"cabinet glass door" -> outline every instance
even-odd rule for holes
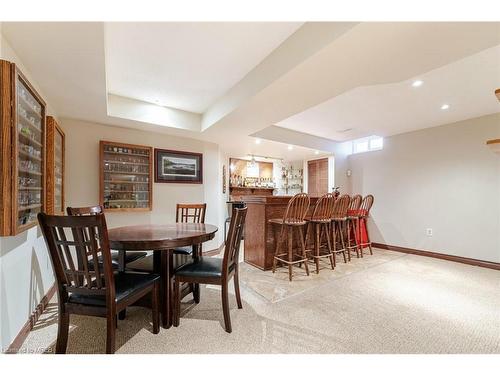
[[[63,136],[60,132],[56,130],[55,134],[54,145],[54,212],[58,213],[63,212],[64,208],[63,187],[63,167],[64,169],[63,161],[64,155],[63,140]]]
[[[44,166],[43,160],[44,150],[44,131],[43,127],[44,109],[42,104],[36,99],[22,79],[17,78],[16,88],[17,134],[16,132],[17,144],[17,185],[17,223],[16,221],[17,233],[24,228],[35,224],[37,219],[36,216],[42,209],[44,202],[43,180]]]

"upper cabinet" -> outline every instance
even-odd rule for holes
[[[106,211],[150,211],[152,208],[152,147],[102,141],[100,141],[100,204],[103,205]]]
[[[45,209],[45,138],[46,134],[45,123],[46,106],[44,101],[15,65],[2,59],[0,63],[0,86],[1,150],[2,156],[0,168],[1,180],[0,235],[4,236],[17,234],[37,224],[37,214]]]
[[[46,149],[46,212],[49,214],[55,214],[64,215],[64,166],[65,144],[65,135],[54,118],[50,116],[47,116],[46,121],[47,134]]]

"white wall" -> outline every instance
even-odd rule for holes
[[[394,245],[496,262],[500,262],[500,155],[492,152],[485,144],[488,139],[500,138],[500,113],[447,125],[384,138],[384,150],[351,155],[345,167],[352,168],[351,189],[352,193],[373,194],[375,198],[370,226],[372,241]],[[433,237],[426,236],[426,228],[433,228]]]
[[[29,316],[53,283],[53,276],[50,262],[40,230],[35,227],[14,237],[0,237],[0,350],[6,350],[19,331],[26,322]],[[15,63],[27,77],[44,99],[48,101],[47,114],[57,117],[52,108],[48,99],[39,88],[35,79],[23,64],[7,41],[0,35],[0,57],[4,59]]]

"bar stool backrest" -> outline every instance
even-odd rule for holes
[[[347,212],[349,207],[350,201],[350,196],[346,194],[340,196],[335,202],[332,218],[333,219],[345,219],[347,216]]]
[[[335,202],[335,196],[331,193],[327,193],[320,197],[317,201],[314,208],[313,213],[310,220],[317,221],[327,221],[331,219],[333,215],[333,211]]]
[[[285,211],[284,218],[284,223],[299,223],[303,222],[308,211],[310,203],[310,199],[307,193],[299,193],[292,197],[289,202]]]
[[[355,211],[359,210],[362,202],[362,196],[358,194],[352,196],[350,202],[348,210],[351,211]]]
[[[360,209],[360,215],[363,216],[368,216],[371,208],[373,204],[374,200],[374,198],[372,194],[365,196],[361,204]]]

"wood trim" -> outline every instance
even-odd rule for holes
[[[11,218],[12,204],[12,186],[11,182],[12,178],[11,160],[12,156],[11,151],[12,109],[12,86],[11,63],[5,60],[0,60],[0,150],[1,154],[0,169],[0,236],[9,236],[12,232],[12,222]]]
[[[65,193],[65,134],[56,121],[52,116],[47,116],[46,119],[46,191],[46,213],[53,215],[55,214],[60,215],[64,215]],[[55,212],[55,200],[54,198],[55,192],[55,139],[57,133],[61,134],[62,142],[61,146],[62,158],[61,162],[62,166],[62,185],[61,189],[62,205],[62,210],[59,212]]]
[[[4,354],[16,354],[19,350],[26,339],[29,333],[35,325],[38,320],[44,311],[57,290],[56,283],[54,283],[49,289],[46,294],[42,299],[30,316],[10,345]]]
[[[500,101],[500,88],[495,90],[495,94],[499,101]]]
[[[500,144],[500,139],[491,139],[493,140],[488,140],[486,143],[487,145]]]
[[[458,256],[435,252],[415,249],[391,245],[373,242],[371,246],[378,248],[410,254],[429,257],[461,263],[476,266],[493,269],[496,270],[500,270],[500,263],[493,262]]]
[[[149,150],[149,171],[148,180],[149,202],[148,207],[136,208],[104,208],[105,212],[141,212],[152,211],[153,205],[153,193],[152,189],[153,185],[153,161],[154,163],[153,153],[154,149],[150,146],[138,145],[101,140],[99,144],[99,204],[104,207],[104,146],[113,146]]]

